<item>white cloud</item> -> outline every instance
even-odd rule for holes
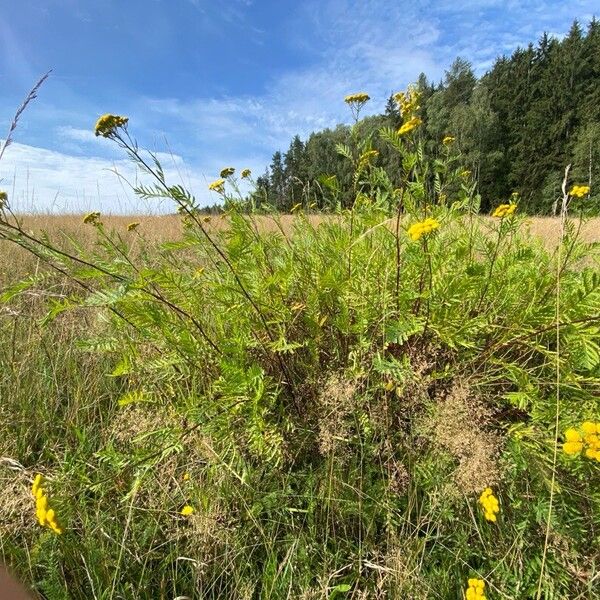
[[[251,96],[202,98],[186,101],[175,98],[147,98],[141,108],[149,113],[144,121],[185,125],[183,129],[208,152],[219,157],[217,162],[231,162],[236,159],[267,163],[273,151],[280,148],[284,151],[295,133],[305,137],[312,131],[333,126],[340,122],[348,122],[350,115],[343,101],[344,96],[358,90],[367,90],[373,99],[366,112],[381,112],[390,93],[405,87],[423,71],[436,76],[441,72],[432,50],[440,34],[436,26],[424,19],[418,19],[415,11],[384,0],[333,0],[318,2],[312,0],[300,6],[292,21],[298,26],[290,25],[290,43],[301,47],[307,36],[311,40],[322,40],[317,61],[309,66],[286,71],[271,80],[262,94]],[[377,18],[385,12],[386,19]]]
[[[57,128],[57,133],[64,138],[73,141],[87,143],[96,143],[103,140],[97,137],[91,129],[80,129],[69,126],[61,126]]]
[[[18,212],[85,212],[96,209],[106,213],[157,213],[174,211],[174,207],[166,201],[156,200],[140,200],[133,192],[127,182],[134,185],[140,181],[150,182],[149,176],[142,176],[132,163],[124,159],[113,161],[97,157],[80,157],[18,143],[9,146],[0,164],[0,188],[9,192],[11,207]],[[162,163],[168,182],[182,184],[195,193],[202,204],[213,203],[219,198],[207,191],[206,178],[198,174],[179,156],[166,153],[157,153]]]

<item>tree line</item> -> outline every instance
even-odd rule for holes
[[[548,213],[559,194],[566,164],[571,163],[572,182],[590,185],[593,196],[584,200],[587,212],[600,212],[600,194],[594,194],[594,187],[600,176],[600,24],[594,17],[584,30],[576,20],[564,38],[559,40],[545,33],[538,42],[516,50],[512,55],[497,58],[492,68],[478,80],[468,60],[457,58],[439,83],[432,83],[423,72],[415,83],[421,97],[420,115],[423,121],[418,134],[423,149],[433,160],[444,148],[440,141],[447,136],[453,136],[453,151],[457,152],[463,167],[471,172],[482,199],[481,206],[483,211],[518,192],[522,209],[530,213]],[[319,210],[334,209],[323,181],[334,175],[341,190],[348,190],[341,197],[341,205],[352,203],[352,165],[336,151],[337,144],[350,144],[350,126],[341,124],[334,128],[311,133],[304,141],[296,134],[286,152],[276,151],[265,173],[257,179],[257,188],[252,198],[255,204],[267,203],[277,210],[285,212],[300,204]],[[373,148],[380,152],[375,162],[393,177],[399,159],[377,134],[382,128],[399,127],[402,121],[396,102],[391,94],[382,112],[359,120],[360,135],[372,135]]]

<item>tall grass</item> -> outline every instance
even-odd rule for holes
[[[393,190],[385,172],[375,166],[369,142],[356,129],[353,147],[338,149],[355,165],[353,208],[316,222],[301,211],[285,225],[277,215],[256,215],[228,192],[238,184],[230,173],[222,191],[227,200],[226,227],[206,222],[190,192],[165,180],[159,163],[138,148],[125,127],[112,127],[107,133],[154,181],[137,189],[139,195],[169,197],[180,212],[181,232],[172,241],[147,241],[142,227],[128,233],[108,227],[100,214],[85,219],[94,244],[30,233],[19,217],[4,210],[0,235],[47,265],[3,292],[0,450],[2,558],[47,598],[463,598],[469,577],[485,581],[487,598],[593,598],[598,584],[599,462],[580,453],[569,457],[561,448],[564,431],[598,420],[600,283],[595,244],[578,239],[576,225],[566,220],[559,250],[526,232],[522,215],[480,220],[474,186],[461,175],[460,157],[450,151],[435,161],[424,155],[417,133],[385,132],[404,175],[403,187]],[[59,536],[36,523],[29,485],[39,471],[65,532]],[[487,487],[500,502],[496,522],[487,520],[478,498]],[[412,225],[432,218],[439,227],[411,240]]]

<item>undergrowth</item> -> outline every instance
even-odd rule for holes
[[[97,132],[118,144],[147,175],[137,194],[170,199],[182,215],[183,238],[152,247],[137,238],[135,253],[123,232],[105,229],[99,212],[86,216],[94,246],[72,239],[60,244],[25,230],[6,202],[3,206],[0,237],[31,252],[47,267],[3,289],[0,319],[0,497],[1,557],[46,598],[305,598],[365,598],[458,599],[484,581],[486,598],[594,598],[600,584],[600,462],[581,449],[563,453],[564,432],[600,421],[599,277],[595,245],[581,242],[567,212],[570,196],[565,187],[562,242],[554,251],[526,233],[514,199],[492,219],[478,217],[479,199],[447,137],[442,160],[425,157],[419,141],[417,98],[397,97],[406,118],[402,131],[381,132],[397,155],[404,185],[393,189],[386,173],[372,165],[373,149],[361,135],[357,117],[365,95],[349,97],[356,118],[352,146],[337,148],[354,166],[354,205],[315,226],[297,206],[293,230],[258,231],[256,211],[244,201],[232,168],[212,187],[226,199],[225,227],[215,232],[186,188],[168,183],[156,158],[138,148],[123,121],[100,121]],[[36,472],[43,475],[44,487],[63,530],[60,535],[37,523],[30,487]],[[323,184],[333,196],[340,192],[340,182],[324,177]]]

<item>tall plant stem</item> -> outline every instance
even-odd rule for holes
[[[495,245],[493,254],[491,259],[489,271],[484,287],[481,294],[476,308],[474,313],[479,313],[480,310],[486,296],[492,279],[494,267],[499,253],[499,250],[503,235],[503,224],[501,221],[498,231],[498,237]]]
[[[400,288],[401,254],[400,231],[400,225],[403,195],[404,191],[402,190],[398,204],[396,215],[395,228],[396,263],[395,284],[395,290],[396,312],[400,313],[400,303],[399,292]]]
[[[559,421],[560,411],[560,387],[561,383],[560,364],[560,353],[561,349],[560,342],[560,296],[561,290],[560,283],[562,270],[561,265],[561,254],[562,242],[565,232],[569,196],[567,192],[567,181],[571,165],[566,166],[562,187],[563,194],[561,212],[559,246],[557,252],[556,269],[556,297],[555,310],[556,332],[556,348],[555,352],[556,360],[556,374],[555,383],[556,387],[555,402],[555,414],[552,471],[549,502],[545,533],[544,545],[537,591],[536,600],[540,600],[542,596],[542,586],[549,542],[555,490],[557,458],[558,452]]]

